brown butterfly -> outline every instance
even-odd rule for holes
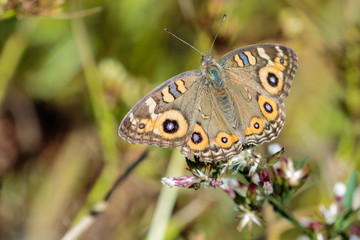
[[[285,113],[284,100],[288,95],[293,77],[297,68],[297,55],[293,49],[279,44],[256,44],[232,51],[223,56],[218,62],[208,54],[202,54],[202,70],[193,70],[182,73],[168,80],[148,94],[133,107],[121,122],[119,129],[119,135],[126,140],[135,144],[146,144],[172,148],[181,147],[181,153],[190,159],[192,154],[199,157],[201,161],[218,161],[227,159],[241,152],[245,145],[256,145],[272,140],[278,136],[285,122]]]

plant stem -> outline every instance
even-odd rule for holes
[[[273,206],[275,211],[279,213],[284,217],[295,227],[302,233],[306,235],[312,239],[312,240],[316,240],[311,232],[304,228],[292,214],[285,208],[283,204],[278,201],[277,199],[272,196],[268,196],[267,194],[267,198],[272,206]],[[261,192],[266,196],[266,195],[261,188]]]
[[[18,66],[27,47],[28,43],[28,38],[32,33],[36,27],[36,22],[27,19],[17,23],[17,27],[15,32],[11,34],[9,38],[6,41],[2,49],[0,56],[0,104],[1,104],[6,94],[7,87],[12,78],[16,72]]]

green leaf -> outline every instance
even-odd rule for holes
[[[307,161],[309,157],[307,157],[309,156],[305,157],[300,161],[296,167],[296,170],[298,170],[302,168],[305,164]]]
[[[267,158],[267,163],[261,165],[259,168],[262,169],[266,168],[271,167],[277,163],[283,155],[285,150],[284,149],[283,147],[280,151],[271,156],[272,157]]]
[[[353,171],[350,176],[348,181],[345,195],[342,202],[342,206],[343,206],[345,210],[351,209],[352,205],[352,203],[353,195],[357,185],[357,178],[356,173],[357,172]]]

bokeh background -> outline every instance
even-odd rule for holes
[[[175,150],[129,144],[116,135],[118,126],[129,109],[148,92],[169,78],[184,71],[201,68],[199,54],[163,31],[165,27],[204,52],[208,50],[224,13],[228,14],[211,54],[217,59],[228,51],[251,44],[269,42],[286,44],[297,51],[299,59],[299,67],[286,102],[287,120],[279,137],[274,141],[285,147],[286,155],[297,161],[308,155],[311,175],[303,189],[289,202],[288,207],[298,217],[313,217],[318,215],[318,204],[328,205],[333,199],[332,188],[336,182],[345,182],[353,169],[359,172],[360,156],[360,0],[282,0],[276,1],[254,0],[182,0],[58,1],[5,0],[0,2],[0,102],[1,106],[0,125],[0,239],[60,239],[71,225],[75,223],[91,209],[108,191],[117,177],[148,148],[149,152],[147,157],[115,192],[108,209],[84,234],[82,239],[146,239],[150,232],[165,230],[165,239],[293,239],[299,235],[287,222],[275,216],[270,208],[265,208],[262,228],[256,226],[252,234],[246,229],[239,233],[234,229],[238,223],[233,202],[219,189],[168,189],[162,190],[161,177],[187,175],[184,158]],[[256,149],[265,156],[268,143]],[[155,211],[160,217],[154,218]]]

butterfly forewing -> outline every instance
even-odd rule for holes
[[[193,126],[194,107],[199,92],[201,74],[201,70],[193,70],[178,75],[170,79],[151,92],[133,107],[125,117],[119,127],[119,135],[126,140],[135,144],[147,144],[173,148],[184,144],[187,137]]]
[[[289,93],[291,82],[297,69],[297,56],[294,50],[285,46],[277,44],[259,44],[257,45],[252,45],[229,52],[220,59],[219,64],[228,72],[232,72],[239,77],[233,78],[231,76],[230,81],[238,81],[242,84],[246,84],[266,96],[283,101]]]

